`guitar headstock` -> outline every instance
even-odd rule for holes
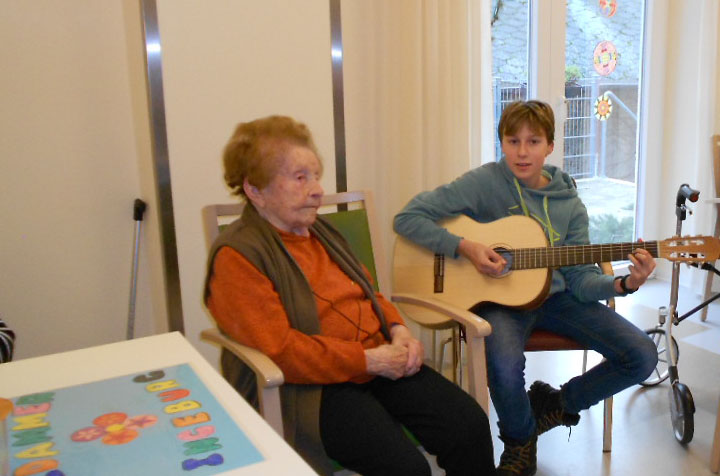
[[[671,261],[690,262],[711,262],[720,258],[720,239],[709,236],[688,236],[684,237],[675,237],[658,242],[658,256]]]

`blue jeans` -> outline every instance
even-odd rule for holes
[[[492,334],[486,338],[486,346],[489,388],[492,400],[498,415],[501,436],[525,442],[536,432],[536,425],[526,392],[524,374],[525,367],[524,346],[533,329],[544,329],[570,337],[590,349],[598,352],[605,358],[602,362],[585,373],[570,380],[561,387],[561,400],[567,413],[577,413],[626,388],[643,381],[657,366],[657,350],[652,340],[642,331],[607,306],[598,302],[585,303],[578,301],[569,291],[551,295],[539,308],[532,310],[516,310],[496,305],[485,306],[473,310],[492,325]]]

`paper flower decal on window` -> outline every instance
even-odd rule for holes
[[[598,43],[594,51],[594,67],[598,74],[603,76],[607,76],[615,70],[619,56],[613,43],[609,41],[603,41]]]
[[[103,443],[109,445],[117,445],[129,443],[139,436],[139,430],[154,425],[157,421],[157,417],[153,415],[141,415],[128,418],[125,413],[117,412],[103,414],[93,420],[94,426],[81,429],[74,432],[71,436],[72,441],[79,442],[88,442],[101,438]]]
[[[605,93],[596,99],[594,106],[594,112],[595,116],[598,120],[603,121],[607,120],[612,112],[613,105],[608,93]]]
[[[616,12],[618,4],[617,0],[599,0],[599,6],[602,14],[607,17],[612,17]]]

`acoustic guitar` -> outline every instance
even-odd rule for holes
[[[456,235],[488,245],[505,258],[507,264],[501,275],[494,277],[480,273],[469,260],[463,257],[455,258],[437,254],[402,237],[397,237],[394,256],[394,292],[424,294],[465,309],[481,303],[494,303],[514,308],[531,309],[539,306],[546,298],[550,288],[552,269],[564,266],[606,262],[626,259],[628,254],[639,248],[645,248],[653,257],[682,262],[704,262],[717,260],[720,255],[720,239],[707,236],[675,237],[661,241],[650,241],[549,247],[543,228],[535,219],[524,216],[512,216],[483,224],[463,215],[442,221],[438,224]]]

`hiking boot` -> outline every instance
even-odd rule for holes
[[[531,407],[536,420],[537,432],[537,436],[551,429],[561,425],[569,427],[577,425],[580,417],[579,414],[568,413],[563,410],[560,395],[560,390],[556,389],[550,385],[541,381],[535,381],[527,392]]]
[[[536,457],[537,451],[537,435],[533,435],[529,440],[524,443],[501,436],[500,437],[504,444],[504,449],[496,472],[497,476],[532,476],[536,473],[537,467]]]

